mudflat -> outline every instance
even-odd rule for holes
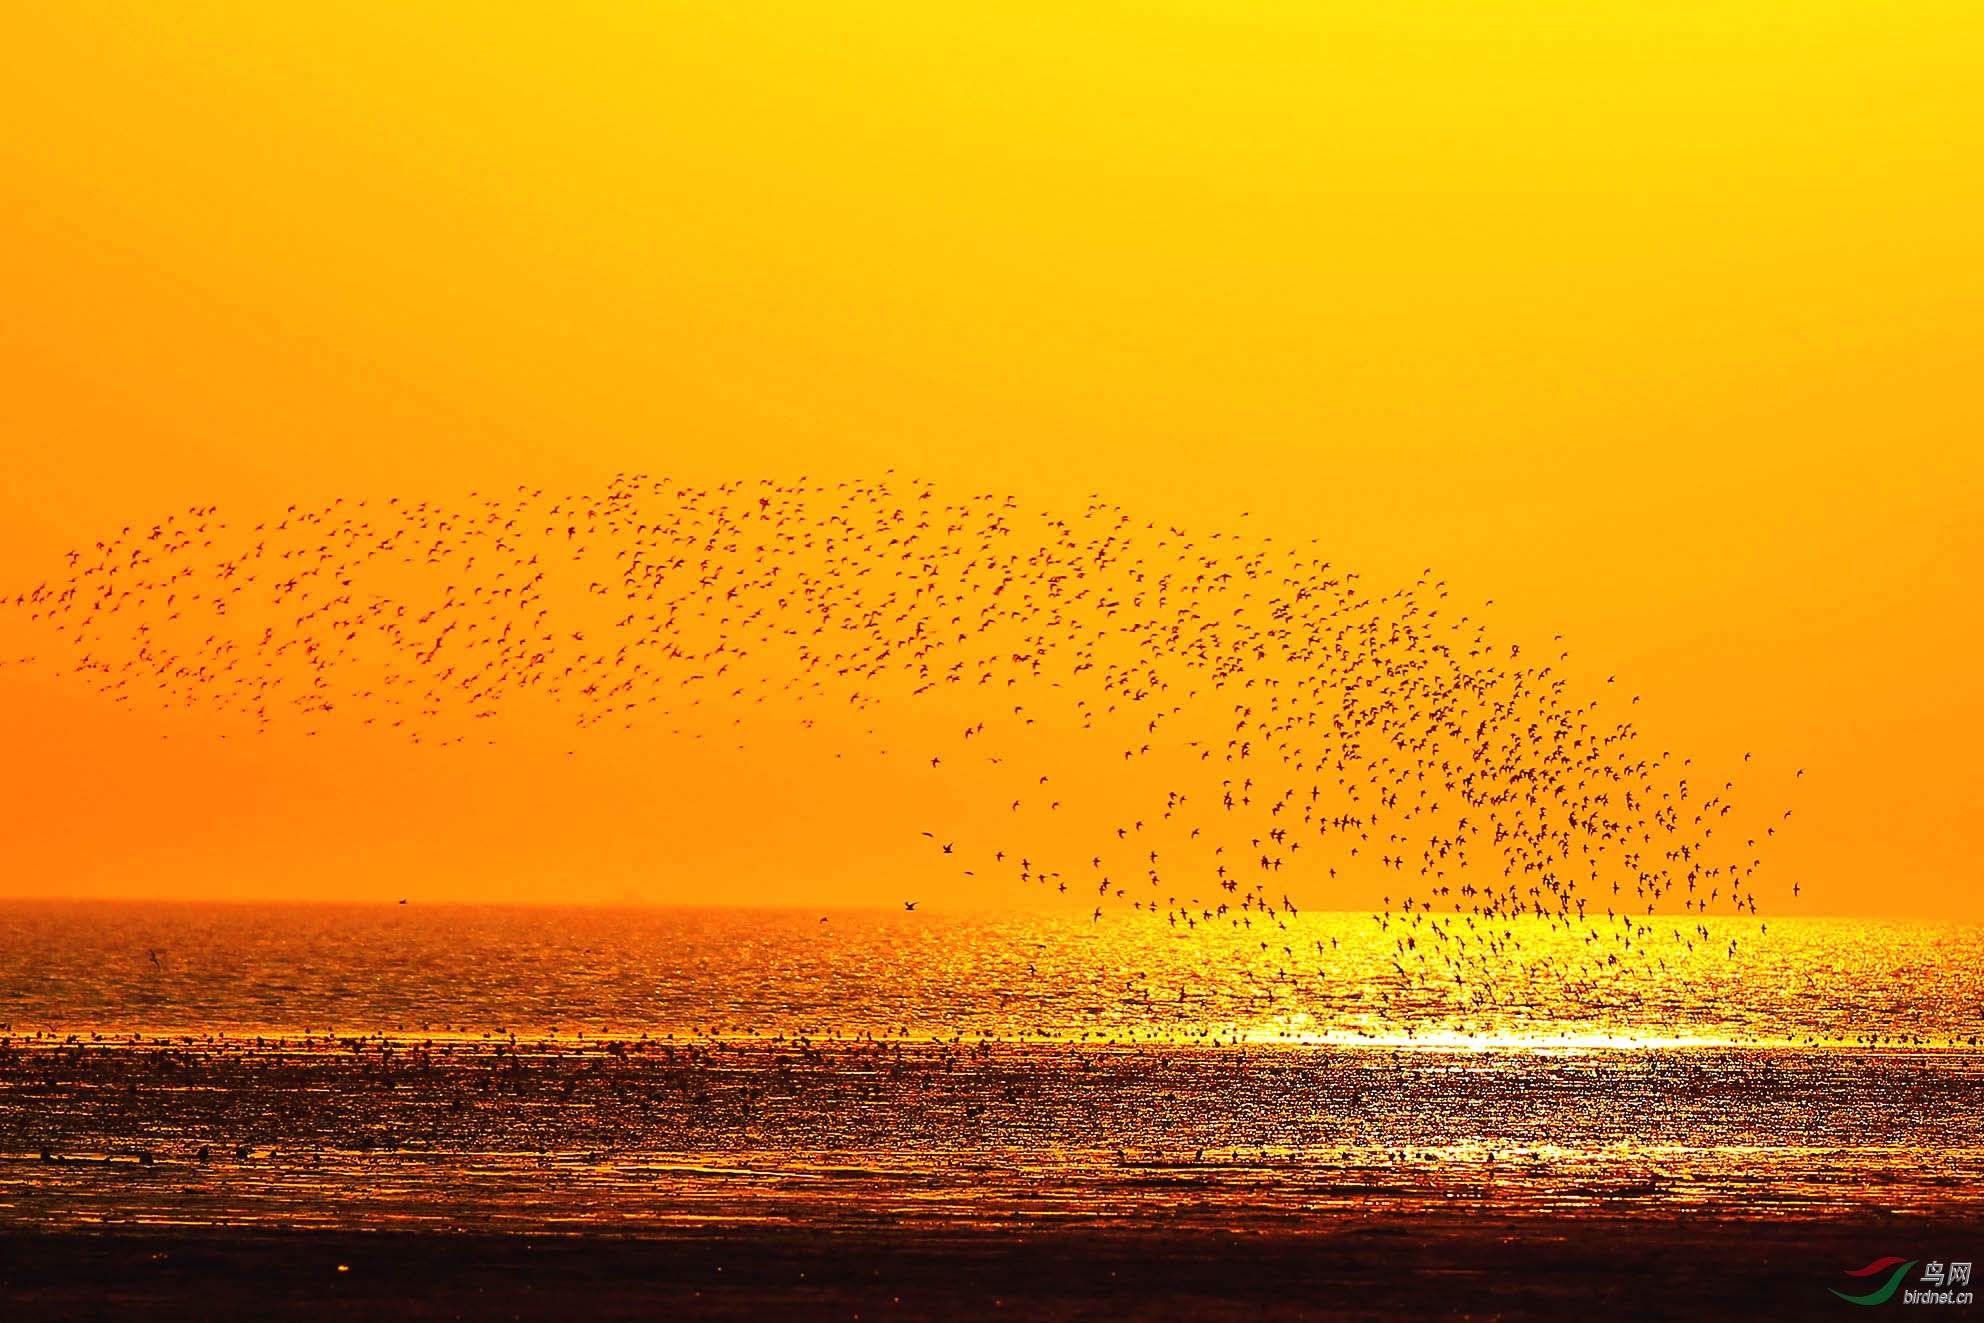
[[[641,1235],[124,1228],[102,1233],[11,1228],[0,1240],[0,1300],[9,1319],[514,1319],[1177,1319],[1717,1319],[1853,1317],[1862,1311],[1831,1292],[1866,1293],[1887,1277],[1847,1275],[1882,1258],[1967,1261],[1984,1242],[1984,1218],[1673,1219],[1629,1217],[1396,1217],[1343,1215],[1299,1231],[1136,1231],[1043,1225],[1003,1229],[824,1229],[777,1225],[682,1228]]]

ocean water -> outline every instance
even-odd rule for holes
[[[1565,980],[1579,929],[1512,923],[1500,967],[1439,980],[1407,975],[1372,915],[1317,914],[1220,934],[1032,915],[8,903],[0,917],[0,1218],[43,1226],[120,1223],[612,1228],[687,1222],[1249,1224],[1459,1208],[1493,1215],[1566,1208],[1633,1217],[1739,1212],[1935,1211],[1984,1205],[1984,931],[1966,926],[1814,920],[1726,922],[1606,981]]]

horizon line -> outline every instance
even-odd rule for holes
[[[472,900],[394,900],[202,896],[168,897],[130,895],[74,896],[39,894],[0,894],[0,905],[136,906],[140,905],[238,907],[271,906],[365,909],[535,910],[562,911],[575,910],[742,913],[883,914],[905,912],[888,905],[717,904],[644,901]],[[1824,920],[1871,921],[1984,928],[1984,916],[1964,917],[1835,912],[1829,913],[1714,915],[1631,915],[1635,922],[1672,919],[1756,922]],[[1017,906],[953,905],[918,899],[916,914],[1033,915],[1055,917],[1055,910]],[[1371,908],[1302,909],[1301,914],[1359,916],[1402,914],[1403,910]],[[1501,917],[1529,922],[1548,916],[1525,914]],[[1605,922],[1588,915],[1589,922]]]

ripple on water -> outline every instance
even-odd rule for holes
[[[1975,1205],[1983,1176],[1984,1054],[1972,1047],[1980,954],[1975,929],[1783,922],[1740,963],[1676,972],[1654,985],[1569,989],[1515,976],[1491,1004],[1388,979],[1354,915],[1295,920],[1340,953],[1337,980],[1279,987],[1235,948],[1035,918],[837,916],[829,938],[810,914],[458,910],[382,920],[355,908],[14,906],[0,958],[0,1217],[42,1225],[102,1222],[558,1227],[713,1221],[1098,1221],[1172,1226],[1292,1223],[1330,1211],[1557,1210],[1639,1217],[1734,1211],[1926,1210]]]

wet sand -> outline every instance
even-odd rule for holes
[[[281,910],[25,916],[1,951],[0,1156],[0,1319],[839,1319],[1713,1319],[1861,1317],[1827,1289],[1868,1290],[1847,1272],[1886,1257],[1973,1263],[1984,1240],[1984,1056],[1975,1049],[1975,941],[1936,930],[1907,948],[1834,942],[1718,1004],[1727,1043],[1583,1047],[1575,1018],[1525,1048],[1275,1041],[1220,1044],[1251,995],[1237,976],[1194,1042],[1164,1038],[1165,1015],[1209,1015],[1215,1004],[1147,1001],[1124,991],[1108,965],[1150,952],[1069,946],[1052,928],[907,930],[752,915],[383,917]],[[1934,980],[1859,973],[1856,985],[1906,990],[1905,1015],[1847,1042],[1824,994],[1835,951],[1944,971]],[[1033,961],[1070,968],[1052,997],[1014,991]],[[122,976],[117,954],[157,947],[189,955]],[[910,1013],[933,1003],[954,1012],[954,1030],[937,1034]],[[314,1032],[261,1018],[307,1006]],[[1744,1023],[1811,1040],[1747,1042]],[[717,1006],[745,1027],[698,1026]],[[945,965],[934,945],[979,963]]]
[[[1627,1216],[1643,1219],[1984,1216],[1984,1152],[1977,1145],[1984,1063],[1975,1053],[1721,1051],[1559,1055],[1268,1049],[1121,1049],[933,1043],[425,1041],[362,1039],[0,1043],[0,1229],[207,1226],[403,1231],[460,1227],[491,1233],[781,1224],[846,1230],[1087,1224],[1098,1230],[1307,1232],[1320,1218]]]
[[[1126,1232],[1092,1229],[833,1231],[781,1227],[685,1229],[659,1237],[252,1230],[38,1232],[15,1228],[0,1237],[0,1293],[8,1319],[558,1319],[1391,1319],[1403,1317],[1527,1319],[1713,1319],[1854,1317],[1860,1310],[1829,1295],[1828,1286],[1864,1289],[1844,1272],[1884,1256],[1970,1258],[1984,1242],[1984,1219],[1919,1218],[1677,1222],[1628,1218],[1377,1218],[1347,1215],[1299,1233]]]

